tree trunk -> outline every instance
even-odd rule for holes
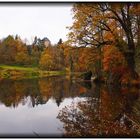
[[[137,26],[138,30],[137,37],[137,46],[135,47],[140,47],[140,15],[138,15],[137,18]]]
[[[136,71],[135,70],[135,56],[134,58],[135,54],[134,52],[129,50],[129,52],[128,50],[125,54],[125,56],[127,63],[128,67],[130,71],[132,78],[137,79],[139,77]]]

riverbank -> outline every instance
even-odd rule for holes
[[[48,71],[42,70],[37,67],[31,67],[17,66],[11,65],[13,66],[9,65],[0,65],[0,79],[25,79],[30,78],[28,79],[35,78],[40,78],[50,76],[65,75],[66,72],[64,71]]]

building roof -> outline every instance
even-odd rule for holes
[[[50,43],[50,40],[46,37],[45,37],[41,40],[45,41],[49,41]]]

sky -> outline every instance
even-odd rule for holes
[[[58,42],[61,37],[64,42],[67,38],[66,36],[69,31],[66,27],[71,26],[72,24],[72,11],[71,13],[72,4],[53,4],[45,3],[47,4],[35,5],[31,5],[25,4],[27,5],[4,5],[0,6],[0,39],[7,37],[10,33],[10,35],[14,35],[18,34],[24,42],[26,39],[29,41],[25,42],[29,44],[34,40],[32,39],[36,36],[42,39],[45,37],[49,38],[49,39],[53,45],[54,44]]]

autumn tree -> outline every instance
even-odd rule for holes
[[[40,64],[40,68],[47,70],[63,70],[64,68],[63,62],[61,61],[63,61],[62,58],[61,49],[56,46],[52,46],[54,47],[47,47],[42,54],[40,59],[39,66]]]
[[[73,46],[66,44],[64,52],[65,60],[65,64],[68,69],[70,72],[74,72],[78,70],[77,67],[78,69],[78,65],[80,65],[78,62],[79,53],[80,53],[79,49],[74,46]]]
[[[9,36],[3,40],[2,41],[0,48],[0,59],[1,63],[10,63],[14,61],[15,59],[15,55],[16,51],[14,38],[11,36]]]
[[[60,38],[57,44],[60,45],[63,43],[62,39]]]
[[[71,42],[77,46],[100,48],[104,46],[105,45],[112,45],[118,47],[119,51],[123,54],[127,62],[128,68],[131,73],[132,78],[137,78],[138,76],[136,72],[135,71],[135,58],[134,60],[135,53],[135,49],[137,46],[139,36],[138,32],[139,24],[138,20],[139,14],[140,5],[139,4],[131,3],[94,3],[96,4],[90,3],[78,3],[73,5],[74,21],[74,22],[71,28],[70,26],[71,31],[69,35]]]
[[[15,40],[14,37],[10,35],[8,37],[3,40],[2,41],[0,47],[0,53],[1,63],[6,64],[15,64],[16,62],[16,56],[20,54],[18,53],[26,53],[26,47],[25,45],[20,38],[21,37],[16,36]],[[20,57],[22,57],[21,54]]]
[[[121,52],[114,46],[113,46],[107,45],[109,46],[106,46],[102,49],[104,50],[103,53],[104,51],[103,58],[103,69],[106,74],[106,77],[105,77],[109,84],[111,83],[115,83],[113,84],[117,83],[117,84],[122,82],[123,78],[124,75],[128,74],[129,71],[127,71],[127,64],[125,59]]]
[[[59,55],[58,60],[59,58],[59,64],[63,67],[62,70],[65,66],[65,59],[64,52],[65,46],[61,38],[60,38],[56,46],[58,50]]]
[[[16,43],[15,47],[17,48],[17,51],[15,55],[15,64],[23,65],[27,65],[32,64],[30,62],[30,58],[28,52],[27,45],[22,41],[18,35],[17,34],[15,38],[16,42]]]
[[[26,53],[21,51],[20,53],[19,51],[15,57],[15,61],[17,61],[14,63],[21,65],[30,65],[31,63],[29,55]]]

